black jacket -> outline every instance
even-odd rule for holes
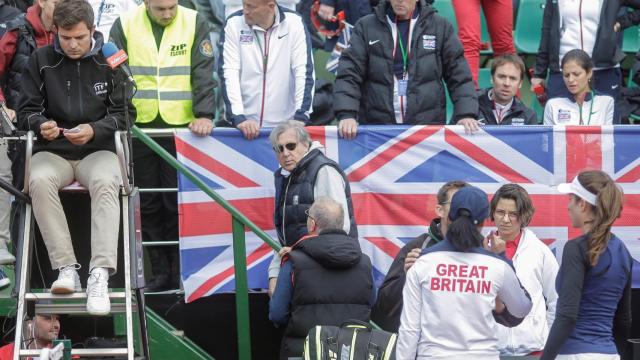
[[[631,18],[617,17],[621,6],[627,6],[640,9],[640,0],[604,0],[601,11],[600,19],[593,50],[592,57],[595,67],[600,68],[615,67],[626,57],[619,46],[619,33],[613,31],[615,23],[619,22],[624,26],[630,26]],[[541,40],[535,66],[534,77],[546,79],[548,70],[552,72],[560,71],[560,60],[559,56],[560,42],[560,18],[557,0],[547,0],[544,10]]]
[[[349,212],[350,226],[349,235],[355,238],[358,236],[351,196],[349,181],[337,163],[328,158],[318,149],[313,149],[298,163],[289,176],[285,178],[278,169],[275,173],[275,186],[276,192],[275,199],[274,222],[279,239],[284,246],[290,246],[309,233],[306,224],[307,216],[304,212],[312,206],[315,198],[314,188],[318,172],[323,166],[331,166],[341,174],[345,184],[345,193]]]
[[[398,332],[403,305],[402,294],[406,279],[406,274],[404,268],[404,263],[407,255],[413,248],[425,248],[436,244],[443,239],[440,229],[440,219],[434,219],[431,223],[428,232],[419,236],[405,245],[396,256],[388,271],[383,283],[379,289],[376,303],[372,310],[371,317],[372,321],[385,330],[391,332]]]
[[[290,356],[301,357],[303,350],[303,342],[309,331],[314,325],[329,325],[338,326],[350,319],[357,319],[365,322],[369,321],[373,283],[371,261],[367,255],[362,254],[358,241],[341,230],[328,230],[321,231],[319,236],[306,238],[297,244],[289,255],[289,259],[293,262],[293,273],[292,280],[294,288],[291,304],[291,316],[283,337],[280,357],[285,360]]]
[[[483,121],[485,125],[508,125],[512,125],[513,119],[519,119],[518,125],[535,125],[539,124],[536,114],[533,110],[527,107],[516,96],[510,110],[504,117],[501,122],[498,124],[497,120],[494,115],[494,105],[493,100],[489,98],[489,93],[491,89],[485,89],[478,92],[478,97],[479,109],[477,117],[478,121]]]
[[[214,58],[212,53],[211,56],[205,55],[200,50],[203,43],[210,42],[209,33],[209,25],[203,16],[198,14],[196,21],[195,37],[193,43],[191,54],[191,79],[193,106],[192,111],[196,118],[205,118],[213,120],[216,112],[216,101],[214,89],[217,85],[213,79],[214,67]],[[109,40],[115,43],[118,47],[128,52],[127,47],[127,40],[124,34],[120,17],[114,22],[109,35]],[[154,36],[158,49],[162,39],[164,28],[150,19]],[[159,115],[153,122],[145,124],[137,124],[146,127],[168,127],[172,126],[164,122]]]
[[[463,55],[463,49],[451,24],[444,18],[436,14],[433,7],[420,0],[419,7],[420,14],[414,28],[410,48],[408,70],[409,77],[407,103],[405,122],[409,124],[446,124],[446,101],[444,80],[451,96],[454,106],[453,122],[466,117],[474,118],[477,113],[477,98],[469,67]],[[395,124],[393,100],[393,90],[394,78],[392,52],[394,47],[391,29],[387,19],[387,7],[391,6],[389,2],[383,1],[375,9],[375,13],[361,18],[353,30],[350,45],[343,53],[340,59],[335,87],[334,106],[338,119],[357,118],[360,124]],[[432,45],[436,49],[429,49]]]
[[[21,125],[35,132],[39,138],[34,147],[34,153],[40,151],[49,151],[69,160],[79,160],[96,151],[103,150],[114,151],[114,131],[125,128],[123,89],[123,76],[110,68],[101,52],[103,39],[99,32],[94,32],[95,46],[81,59],[73,60],[64,55],[57,38],[53,44],[37,49],[31,57],[23,74],[23,91],[18,112]],[[85,145],[74,145],[62,136],[49,142],[40,136],[40,125],[50,119],[55,120],[60,128],[70,129],[80,124],[87,123],[93,128],[94,138]],[[135,119],[135,109],[129,101],[129,112],[131,119]]]

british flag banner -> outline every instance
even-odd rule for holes
[[[338,162],[350,181],[361,248],[372,260],[376,282],[380,284],[395,255],[404,244],[425,231],[435,213],[435,194],[444,183],[453,180],[465,180],[492,194],[504,183],[512,182],[520,184],[531,194],[536,211],[530,227],[560,258],[564,242],[581,234],[571,226],[567,211],[568,196],[556,193],[557,183],[570,182],[581,169],[601,169],[609,173],[625,192],[625,203],[622,217],[615,223],[614,232],[624,240],[636,262],[640,260],[640,170],[640,127],[483,127],[478,133],[467,135],[460,126],[360,126],[355,140],[340,139],[336,127],[307,127],[313,139],[323,144],[326,155]],[[196,137],[187,130],[175,132],[178,159],[206,183],[262,229],[275,238],[273,215],[275,191],[273,173],[279,166],[268,139],[269,129],[262,129],[258,140],[245,140],[237,129],[215,129],[209,137]],[[180,246],[182,279],[188,302],[216,293],[234,291],[231,216],[184,177],[179,177]],[[246,232],[248,287],[258,289],[267,287],[267,268],[274,251],[250,232]],[[640,287],[640,263],[634,269],[634,287]],[[492,230],[493,223],[487,222],[485,232]]]

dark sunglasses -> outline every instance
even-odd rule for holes
[[[281,145],[277,145],[277,147],[274,147],[274,151],[276,151],[277,153],[281,153],[284,151],[284,147],[285,148],[290,151],[294,151],[296,149],[297,145],[297,143],[286,143],[288,144]]]

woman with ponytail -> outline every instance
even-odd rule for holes
[[[507,260],[483,248],[482,226],[489,215],[489,204],[486,193],[475,187],[469,186],[460,189],[452,197],[449,215],[450,224],[444,240],[437,244],[423,250],[422,255],[408,271],[403,292],[403,308],[396,351],[396,359],[444,358],[499,359],[499,354],[497,343],[498,323],[511,327],[519,325],[532,308],[530,297],[520,284],[514,270]]]
[[[556,317],[546,343],[542,359],[565,359],[578,360],[587,359],[618,360],[625,352],[625,345],[631,321],[631,275],[632,259],[623,242],[610,231],[615,220],[620,216],[623,196],[621,190],[607,174],[601,171],[583,171],[571,183],[558,185],[558,190],[569,195],[568,213],[573,227],[582,229],[583,235],[568,242],[564,247],[561,265],[556,282],[558,297]]]

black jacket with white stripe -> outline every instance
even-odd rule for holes
[[[67,57],[62,50],[57,37],[54,44],[37,49],[30,58],[22,78],[23,91],[18,111],[20,127],[25,130],[33,130],[38,138],[33,152],[48,151],[70,160],[79,160],[96,151],[102,150],[115,151],[114,140],[114,131],[125,128],[125,119],[123,86],[124,76],[111,69],[102,53],[103,38],[99,32],[94,32],[94,47],[81,58],[76,60]],[[70,129],[85,123],[89,124],[94,132],[94,139],[83,145],[74,145],[62,136],[50,141],[44,139],[40,134],[40,125],[53,119],[59,128]],[[129,101],[129,119],[135,119],[135,109]]]

